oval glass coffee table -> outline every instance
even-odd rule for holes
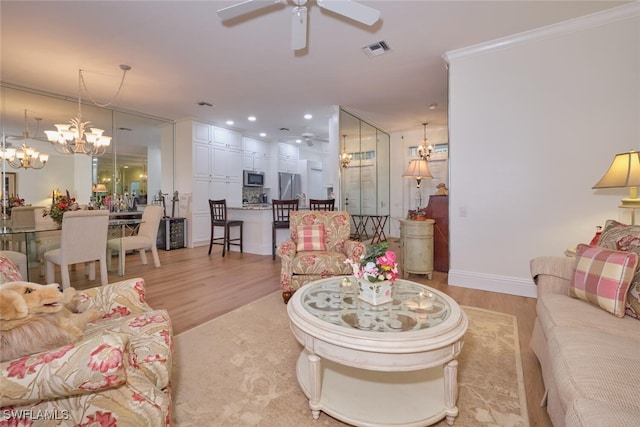
[[[297,363],[297,378],[302,389],[308,399],[313,418],[318,419],[320,411],[351,424],[361,426],[422,426],[432,424],[446,417],[447,423],[452,425],[457,414],[457,357],[461,351],[468,322],[466,315],[457,303],[444,293],[414,282],[397,279],[393,287],[393,301],[382,305],[372,306],[358,298],[355,278],[334,277],[309,283],[296,291],[287,306],[291,328],[297,340],[304,346]]]

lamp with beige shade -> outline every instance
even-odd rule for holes
[[[629,197],[621,200],[620,208],[624,208],[631,209],[631,224],[635,226],[635,213],[636,209],[640,208],[640,199],[638,196],[638,186],[640,186],[640,152],[632,150],[628,152],[616,154],[609,168],[599,181],[592,187],[592,189],[629,187]]]
[[[433,178],[429,170],[428,163],[424,158],[417,159],[411,160],[407,168],[402,176],[408,178],[415,178],[417,182],[417,205],[416,209],[420,209],[420,205],[422,204],[422,196],[420,186],[422,179],[427,178]]]

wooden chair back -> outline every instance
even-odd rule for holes
[[[218,225],[227,221],[227,210],[226,199],[214,200],[209,199],[209,204],[211,217],[211,221],[213,225]]]
[[[310,210],[325,211],[335,211],[335,199],[310,199]]]
[[[292,211],[298,211],[299,203],[299,199],[294,199],[290,200],[272,200],[273,222],[276,227],[278,226],[288,228],[290,216]]]

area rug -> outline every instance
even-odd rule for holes
[[[287,313],[279,291],[187,331],[175,337],[175,361],[172,380],[174,405],[173,424],[180,427],[201,426],[345,426],[322,412],[318,420],[313,420],[305,397],[298,384],[295,374],[296,359],[302,349],[290,331]],[[529,426],[518,338],[516,318],[510,315],[471,307],[463,307],[469,319],[469,326],[459,360],[459,415],[454,424],[459,427],[496,426]],[[442,420],[437,426],[447,426]]]

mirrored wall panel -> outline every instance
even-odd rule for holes
[[[120,198],[126,196],[134,197],[142,207],[160,192],[170,194],[174,191],[173,177],[174,125],[170,120],[86,104],[78,105],[77,99],[66,98],[3,84],[1,91],[2,148],[5,153],[13,147],[19,152],[23,146],[49,156],[44,166],[39,158],[27,164],[18,160],[2,160],[2,173],[11,177],[15,176],[15,184],[12,188],[27,204],[47,206],[53,190],[68,191],[82,204],[88,204],[107,197]],[[60,144],[49,142],[45,131],[56,130],[56,124],[67,124],[78,115],[81,106],[82,121],[91,121],[86,130],[93,128],[104,129],[104,135],[112,137],[110,144],[100,155],[74,154],[65,154]],[[4,191],[3,198],[11,195]]]
[[[341,152],[346,152],[350,159],[347,165],[341,168],[341,205],[353,216],[361,222],[362,229],[370,238],[373,234],[376,217],[388,216],[390,212],[390,135],[341,108],[339,124],[341,140]],[[389,223],[385,224],[385,232],[388,232]]]

